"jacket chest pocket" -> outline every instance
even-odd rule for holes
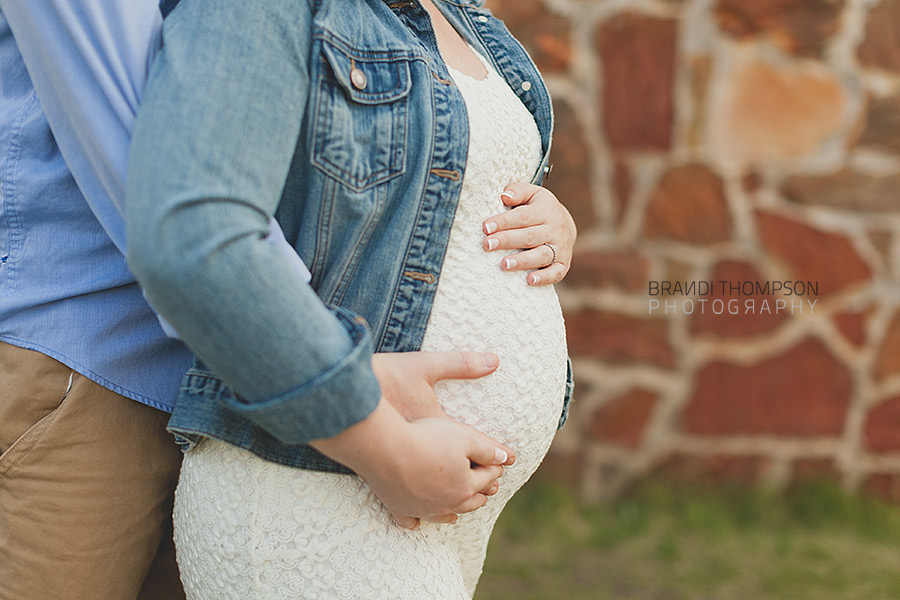
[[[398,58],[387,52],[350,52],[325,40],[322,45],[323,71],[318,84],[314,121],[313,163],[325,173],[359,192],[382,183],[402,173],[405,169],[408,122],[408,98],[411,87],[410,62],[406,57]]]

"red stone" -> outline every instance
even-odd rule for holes
[[[590,426],[591,435],[600,441],[633,449],[640,447],[645,428],[652,415],[658,399],[657,393],[637,388],[630,390],[599,407],[593,414]]]
[[[784,260],[791,269],[791,274],[795,281],[818,282],[818,296],[826,296],[842,290],[848,287],[868,281],[871,274],[870,268],[858,255],[849,239],[841,235],[815,229],[805,224],[773,213],[759,212],[757,216],[758,231],[768,251]]]
[[[875,372],[876,378],[881,379],[890,376],[900,374],[900,311],[893,318],[883,339],[879,352],[875,367]]]
[[[790,297],[785,299],[788,307],[785,311],[775,312],[775,297],[771,294],[756,294],[756,290],[764,287],[766,281],[752,265],[744,262],[727,260],[720,262],[714,267],[711,280],[714,282],[713,293],[705,297],[707,302],[703,311],[695,310],[689,323],[691,334],[710,334],[727,337],[748,337],[771,331],[779,326],[790,313],[790,306],[792,301],[801,303],[801,309],[808,310],[808,306],[804,300]],[[731,293],[731,285],[744,286],[746,282],[752,282],[753,293],[746,295]],[[767,302],[771,312],[763,312],[761,308],[763,301]],[[748,311],[746,301],[753,300],[753,311]],[[713,304],[717,301],[722,301],[722,306],[717,310]],[[729,310],[732,306],[738,313],[733,315]]]
[[[809,56],[820,54],[829,37],[838,30],[844,1],[838,0],[719,0],[714,13],[721,29],[740,39],[762,36],[767,38],[786,51]]]
[[[544,72],[558,72],[566,70],[570,64],[572,55],[571,44],[571,34],[568,21],[563,17],[547,10],[547,6],[539,0],[489,0],[486,5],[499,18],[504,21],[510,30],[524,45],[540,70]]]
[[[696,455],[676,453],[669,456],[655,467],[654,471],[666,478],[693,483],[700,481],[710,481],[751,485],[758,482],[761,473],[768,463],[765,458],[754,455]]]
[[[864,427],[864,440],[866,449],[875,453],[895,452],[900,451],[900,397],[893,397],[879,404],[868,412]]]
[[[799,204],[817,206],[825,206],[858,211],[895,212],[900,211],[898,191],[900,187],[900,174],[877,176],[861,174],[848,169],[844,169],[831,174],[810,176],[795,176],[788,178],[782,188],[783,195],[789,200]]]
[[[835,315],[833,319],[836,326],[846,340],[855,346],[860,347],[864,345],[866,340],[866,330],[867,320],[871,310],[866,310],[857,312],[846,312]]]
[[[690,88],[693,110],[689,130],[689,141],[692,148],[698,149],[702,147],[705,134],[705,120],[707,112],[707,102],[710,76],[712,69],[712,58],[707,54],[691,56],[687,61],[687,66],[690,79]]]
[[[673,89],[675,66],[675,44],[677,29],[676,20],[655,18],[628,11],[602,24],[597,31],[595,42],[602,61],[602,110],[604,127],[610,144],[614,149],[633,150],[666,150],[671,147],[674,112]]]
[[[613,177],[613,186],[617,208],[616,213],[618,222],[621,223],[629,205],[633,186],[630,171],[627,164],[620,162],[615,163],[615,169]]]
[[[817,340],[810,338],[782,354],[748,365],[741,365],[717,361],[702,367],[695,378],[695,389],[682,416],[685,431],[693,434],[718,436],[737,435],[771,435],[801,437],[838,436],[842,434],[851,390],[851,379],[848,370]]]
[[[566,315],[566,326],[569,351],[575,355],[597,358],[612,364],[649,363],[664,367],[674,367],[674,354],[668,340],[668,320],[660,318],[639,318],[616,313],[591,309],[584,309],[578,312]]]
[[[888,473],[874,473],[869,475],[864,482],[863,488],[867,493],[884,501],[895,504],[900,504],[900,473],[886,472]]]
[[[869,146],[892,152],[900,152],[900,96],[889,97],[871,100],[867,111],[865,127],[858,142],[859,146]]]
[[[883,0],[869,11],[865,34],[858,50],[859,61],[866,66],[895,71],[900,71],[900,0]]]
[[[761,179],[759,173],[755,171],[747,171],[741,179],[741,184],[744,191],[750,194],[755,193],[761,186]]]
[[[644,224],[644,233],[649,238],[663,238],[701,245],[729,240],[732,227],[722,180],[703,165],[693,164],[672,168],[662,176],[648,203]]]
[[[612,288],[628,291],[642,291],[647,289],[648,281],[648,259],[634,251],[623,250],[603,252],[597,251],[576,253],[572,266],[566,278],[567,284],[581,287]]]
[[[548,482],[564,486],[570,490],[578,490],[582,482],[585,465],[584,455],[580,452],[564,452],[552,450],[545,457],[537,471],[533,475],[530,481]]]
[[[554,104],[555,122],[554,142],[551,152],[552,173],[544,180],[544,186],[555,194],[570,212],[579,231],[585,232],[596,222],[590,183],[591,154],[584,136],[584,129],[581,125],[575,112],[568,103],[559,101]]]
[[[868,232],[868,237],[873,247],[878,253],[882,265],[888,268],[891,261],[891,255],[893,243],[893,236],[890,231],[880,230],[873,230]]]
[[[804,458],[793,461],[793,482],[825,481],[830,481],[834,482],[840,480],[840,472],[836,465],[834,460],[830,458]]]

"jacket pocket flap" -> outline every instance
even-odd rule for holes
[[[353,101],[364,104],[374,104],[392,102],[406,96],[411,89],[411,81],[409,61],[408,57],[400,58],[388,52],[368,51],[357,55],[327,41],[323,42],[323,53],[338,83]]]

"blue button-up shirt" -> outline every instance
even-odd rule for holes
[[[157,408],[170,410],[191,355],[181,343],[167,337],[125,264],[124,184],[130,134],[150,62],[158,46],[161,21],[157,0],[114,2],[99,0],[0,0],[0,341],[38,351],[56,359],[110,390]]]

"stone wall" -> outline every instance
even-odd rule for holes
[[[580,229],[575,263],[561,294],[578,384],[571,417],[541,472],[569,481],[591,499],[612,495],[649,474],[784,485],[802,478],[827,477],[898,500],[900,491],[900,0],[488,0],[488,5],[524,43],[547,78],[555,100],[554,169],[547,185],[568,205]]]

